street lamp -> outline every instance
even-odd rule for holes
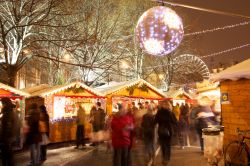
[[[159,79],[162,80],[164,79],[164,75],[163,74],[159,74]]]
[[[65,61],[68,61],[66,62],[70,61],[70,54],[66,53],[64,56]]]
[[[126,63],[128,62],[122,61],[122,68],[127,69],[129,68],[128,64]]]

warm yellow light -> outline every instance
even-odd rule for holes
[[[164,77],[163,73],[162,75],[161,73],[159,76],[160,79],[163,79]]]
[[[70,60],[70,55],[69,54],[65,54],[64,57],[65,60],[68,61]]]
[[[124,69],[129,68],[128,64],[124,61],[122,61],[122,68],[126,68]]]

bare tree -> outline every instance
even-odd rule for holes
[[[3,53],[0,58],[1,63],[0,68],[6,72],[8,76],[8,83],[12,86],[14,86],[15,80],[16,75],[18,70],[31,58],[33,54],[33,50],[31,48],[35,46],[37,41],[39,37],[43,32],[39,31],[39,27],[44,26],[49,26],[48,22],[54,17],[50,15],[55,12],[55,6],[57,1],[53,0],[1,0],[0,3],[0,48],[3,49]]]
[[[117,27],[119,20],[119,13],[115,15],[115,11],[114,8],[116,3],[109,0],[104,0],[85,1],[83,0],[83,4],[78,10],[82,11],[80,16],[77,17],[81,20],[78,25],[79,29],[77,30],[82,37],[82,41],[75,50],[71,52],[71,56],[73,57],[73,61],[79,64],[87,65],[88,67],[84,66],[80,66],[77,71],[80,75],[80,79],[89,85],[97,81],[106,77],[115,70],[115,64],[123,58],[123,51],[119,50],[118,47],[119,44]]]

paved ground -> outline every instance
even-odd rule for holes
[[[202,153],[200,152],[198,148],[191,147],[189,148],[185,148],[183,151],[178,148],[173,147],[172,150],[172,158],[169,164],[169,166],[209,166],[206,159],[204,158]],[[91,153],[87,154],[82,158],[78,158],[78,160],[72,161],[67,163],[66,166],[80,166],[84,165],[99,166],[112,166],[112,153],[108,152],[103,148],[101,147],[97,152],[96,150]],[[145,166],[150,165],[145,161],[144,157],[144,154],[142,146],[139,146],[135,149],[134,149],[132,154],[133,158],[133,166]],[[155,166],[161,166],[161,157],[159,149],[158,152],[156,159]]]
[[[49,147],[47,159],[42,165],[47,166],[106,166],[112,166],[112,152],[107,152],[105,146],[99,146],[98,149],[89,146],[83,149],[76,149],[71,144],[59,147]],[[181,149],[177,147],[172,147],[172,156],[170,161],[169,166],[209,166],[209,165],[203,155],[197,147],[186,147],[185,149]],[[145,161],[143,148],[142,144],[135,147],[132,152],[132,156],[133,166],[149,166],[149,164]],[[29,162],[29,151],[23,151],[15,155],[16,166],[26,166]],[[156,150],[157,155],[155,163],[155,166],[161,166],[161,156],[160,149]]]
[[[94,149],[93,147],[89,146],[83,149],[76,149],[74,148],[76,147],[71,144],[63,144],[65,145],[55,146],[50,146],[48,150],[47,159],[42,165],[45,166],[63,166],[67,164],[68,162],[76,160],[79,158],[83,157],[87,154],[92,152]],[[29,164],[30,154],[28,150],[23,150],[25,151],[20,152],[15,155],[15,160],[16,166],[25,166]],[[1,162],[0,165],[1,166]]]

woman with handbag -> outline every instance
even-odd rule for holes
[[[42,135],[42,140],[40,148],[40,161],[42,162],[46,160],[47,158],[46,159],[47,149],[47,145],[49,142],[49,116],[47,112],[46,107],[43,105],[39,107],[40,111],[40,112],[39,129]]]
[[[158,124],[158,129],[159,143],[161,148],[162,154],[162,162],[164,166],[166,166],[168,163],[170,159],[171,153],[171,138],[173,134],[173,130],[174,126],[177,126],[177,120],[173,112],[172,111],[172,107],[169,101],[163,101],[161,104],[155,117],[155,119],[154,123],[157,124]]]

